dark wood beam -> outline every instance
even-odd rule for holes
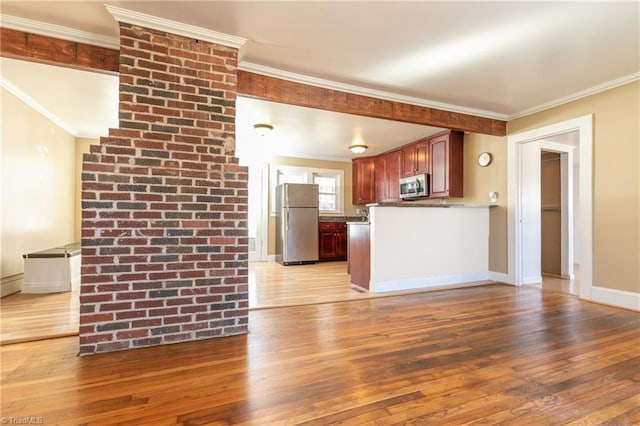
[[[370,117],[470,132],[500,136],[506,136],[506,121],[453,112],[349,93],[285,80],[245,71],[238,70],[238,94],[254,98],[312,108]]]
[[[115,74],[119,73],[119,50],[59,39],[1,27],[0,32],[1,41],[0,46],[0,55],[6,57],[56,65],[96,72]]]
[[[238,75],[238,95],[299,106],[370,117],[498,136],[506,136],[506,121],[499,120],[376,98],[304,84],[239,70]],[[103,73],[117,74],[119,70],[119,50],[69,41],[0,27],[0,55],[13,58],[45,63]]]

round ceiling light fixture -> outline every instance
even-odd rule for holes
[[[274,127],[272,125],[264,123],[258,123],[253,125],[253,127],[257,135],[263,137],[265,136],[272,131]]]
[[[368,146],[363,144],[356,144],[349,146],[349,150],[350,149],[352,153],[357,154],[361,154],[367,150],[368,148]]]

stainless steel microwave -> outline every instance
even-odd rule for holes
[[[399,178],[399,188],[400,198],[403,200],[410,200],[427,197],[429,196],[429,174],[420,174],[415,176]]]

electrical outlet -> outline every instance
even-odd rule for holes
[[[497,192],[489,192],[489,196],[490,202],[497,202],[498,194]]]

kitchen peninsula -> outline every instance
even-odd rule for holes
[[[353,283],[374,293],[434,288],[479,281],[488,280],[489,205],[433,204],[409,202],[369,204],[369,223],[349,222],[349,272]]]

